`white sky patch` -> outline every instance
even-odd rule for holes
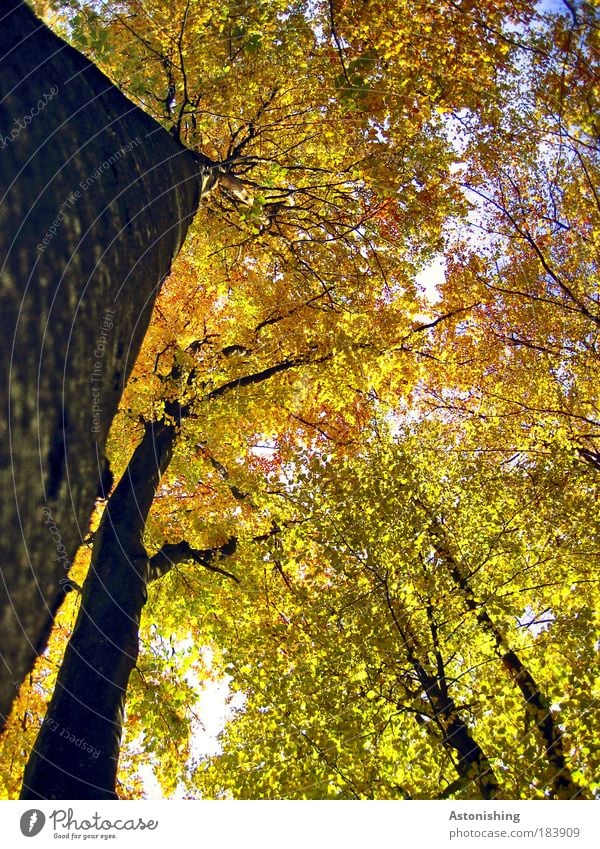
[[[191,757],[195,762],[201,758],[216,755],[222,751],[218,739],[233,711],[243,706],[243,694],[236,694],[232,699],[230,688],[231,677],[227,677],[218,681],[210,682],[204,686],[195,708],[202,720],[202,726],[194,732],[191,743]]]
[[[433,305],[441,300],[441,295],[439,289],[445,282],[445,260],[443,254],[438,254],[415,278],[417,285],[421,288],[428,303]]]
[[[249,449],[249,453],[255,456],[270,459],[272,459],[274,454],[277,450],[277,440],[265,437],[264,437]]]

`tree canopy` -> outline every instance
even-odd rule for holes
[[[55,681],[67,640],[85,640],[85,616],[93,620],[111,532],[139,580],[139,652],[131,650],[116,793],[123,798],[143,798],[151,772],[165,796],[196,798],[590,798],[598,795],[599,518],[600,421],[598,408],[600,157],[597,8],[594,3],[311,0],[237,3],[75,0],[36,5],[53,28],[84,53],[131,99],[195,154],[208,191],[160,296],[107,445],[117,487],[103,492],[70,575],[72,588],[57,618],[49,647],[21,692],[3,739],[0,787],[8,798],[19,794],[24,754],[53,751],[61,694],[76,686],[74,648]],[[216,750],[202,750],[203,702],[221,687],[229,706]],[[135,591],[119,577],[123,600]],[[45,727],[35,743],[53,689]]]

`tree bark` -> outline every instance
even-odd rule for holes
[[[3,496],[0,506],[0,730],[19,685],[44,647],[63,594],[60,583],[87,529],[92,507],[105,472],[104,445],[110,424],[147,327],[156,294],[183,240],[201,193],[199,157],[183,147],[130,101],[91,63],[48,30],[21,0],[0,0],[0,360],[4,366],[0,386],[0,485]]]
[[[54,693],[25,771],[21,799],[116,799],[116,776],[128,679],[138,656],[138,634],[141,615],[147,596],[147,584],[151,570],[143,539],[145,524],[160,478],[170,462],[177,431],[171,423],[146,423],[143,439],[134,452],[123,477],[109,500],[94,542],[91,567],[84,585],[80,611],[60,669]]]

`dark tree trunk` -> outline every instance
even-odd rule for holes
[[[80,611],[61,666],[52,698],[25,770],[21,799],[116,799],[116,777],[128,681],[137,660],[139,625],[149,583],[166,575],[175,563],[193,561],[212,571],[235,581],[237,577],[214,563],[235,554],[238,540],[230,538],[221,546],[206,550],[193,549],[187,542],[167,543],[150,558],[143,543],[146,521],[162,475],[169,465],[179,428],[172,423],[148,422],[123,476],[109,499],[94,541],[91,566],[84,584]],[[291,359],[225,384],[203,396],[205,401],[249,385],[260,383],[299,364]],[[190,406],[170,401],[164,406],[170,422],[182,422],[192,411]]]
[[[148,513],[162,474],[169,464],[176,435],[175,427],[162,423],[146,424],[143,438],[135,451],[124,475],[109,500],[95,539],[91,567],[84,585],[80,612],[60,670],[52,699],[25,771],[21,799],[116,799],[115,785],[127,685],[138,655],[138,635],[141,613],[147,597],[149,561],[143,542],[143,533]]]
[[[0,729],[18,687],[44,645],[61,598],[60,581],[87,530],[90,513],[105,471],[104,448],[107,433],[145,332],[156,295],[199,202],[198,160],[121,94],[90,62],[50,32],[20,0],[0,0],[0,359],[4,373],[0,385],[0,570]],[[117,559],[114,569],[126,568]]]
[[[459,564],[452,554],[441,529],[438,525],[434,525],[437,554],[446,565],[450,574],[462,593],[467,607],[475,616],[482,628],[493,639],[494,649],[511,679],[520,691],[524,701],[524,709],[526,714],[534,723],[543,744],[544,754],[552,771],[551,788],[551,799],[583,799],[588,797],[587,790],[574,780],[566,758],[562,730],[555,720],[549,702],[531,673],[514,650],[510,647],[501,631],[496,625],[480,602],[476,599],[471,586]]]
[[[474,738],[472,731],[460,715],[458,707],[447,691],[445,679],[429,674],[415,654],[414,644],[409,640],[405,645],[409,659],[431,707],[434,720],[426,726],[435,739],[441,739],[442,745],[451,756],[457,773],[464,785],[479,793],[483,799],[488,800],[502,798],[502,791],[494,771],[485,753]]]

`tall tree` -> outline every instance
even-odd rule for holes
[[[73,635],[25,775],[24,797],[114,797],[118,750],[128,688],[127,733],[149,757],[160,752],[159,779],[173,792],[189,741],[194,685],[177,675],[177,662],[198,676],[206,672],[205,648],[247,700],[238,722],[231,724],[225,755],[204,771],[187,764],[190,793],[373,797],[581,797],[593,788],[594,756],[571,744],[576,732],[589,742],[588,712],[574,718],[568,703],[584,704],[571,659],[543,668],[543,647],[555,658],[563,638],[586,663],[594,655],[589,605],[578,589],[589,582],[575,529],[591,493],[584,472],[591,444],[546,433],[553,419],[529,401],[583,383],[584,368],[570,371],[561,348],[549,371],[530,356],[551,323],[528,324],[522,304],[541,298],[573,316],[573,299],[547,271],[574,276],[560,225],[538,235],[535,214],[507,186],[531,187],[548,162],[548,121],[539,77],[579,63],[549,46],[556,32],[591,32],[588,18],[538,13],[531,3],[317,3],[229,4],[129,0],[115,7],[92,3],[55,4],[70,38],[181,142],[221,188],[209,194],[161,300],[111,434],[111,459],[120,482],[106,502]],[[575,219],[569,154],[545,200],[569,210],[582,278],[594,267],[584,225]],[[439,305],[419,295],[415,276],[443,248],[457,251]],[[524,331],[518,383],[505,407],[507,331],[497,329],[500,321]],[[556,530],[555,490],[569,480],[574,504],[560,498],[561,529],[576,542],[576,555],[544,556]],[[591,345],[583,325],[594,308],[581,285],[567,287],[586,308],[566,330],[570,345]],[[472,276],[483,265],[504,285],[526,276],[526,296],[494,303],[491,274]],[[487,224],[486,242],[475,248],[468,230]],[[570,133],[586,113],[576,109],[564,114]],[[550,611],[541,634],[522,624],[531,609],[535,626]],[[392,426],[404,435],[400,448],[388,434]],[[518,164],[512,163],[515,136],[521,139]],[[578,588],[562,602],[564,581]],[[515,454],[512,437],[528,434]]]
[[[397,249],[382,256],[378,226],[370,225],[395,182],[391,174],[384,178],[379,159],[384,150],[366,132],[366,117],[332,98],[324,117],[320,93],[305,103],[308,89],[291,86],[284,67],[274,85],[272,47],[290,69],[294,62],[304,62],[316,84],[323,77],[335,95],[338,89],[337,72],[329,69],[329,45],[314,34],[317,23],[305,9],[295,11],[291,22],[277,16],[276,8],[254,19],[254,12],[231,11],[238,28],[229,47],[231,61],[237,63],[238,80],[249,75],[263,85],[250,86],[243,100],[223,83],[220,51],[211,56],[213,81],[212,96],[222,101],[226,93],[230,110],[240,101],[240,118],[215,122],[213,109],[191,109],[205,83],[202,62],[189,62],[188,49],[207,22],[207,16],[188,4],[179,4],[178,13],[165,20],[159,9],[149,8],[158,23],[146,35],[135,28],[135,15],[142,11],[133,3],[134,16],[126,20],[118,14],[104,19],[86,8],[68,21],[75,43],[88,47],[100,62],[107,59],[106,34],[115,40],[111,66],[120,74],[132,64],[114,65],[120,47],[133,52],[138,68],[142,57],[150,58],[154,71],[143,80],[145,98],[156,99],[163,77],[168,81],[163,120],[176,136],[224,161],[218,173],[224,192],[214,203],[220,210],[219,223],[210,227],[213,253],[219,250],[230,267],[233,255],[247,244],[246,277],[255,278],[261,273],[269,275],[271,293],[247,291],[243,312],[237,314],[238,329],[236,345],[222,343],[221,352],[235,350],[262,363],[257,373],[330,358],[336,345],[357,370],[357,353],[368,341],[352,337],[362,317],[401,273],[405,255],[426,256],[429,242],[437,240],[444,196],[436,176],[440,214],[432,219],[421,214],[422,236],[417,244],[415,211],[402,213],[409,226]],[[388,335],[407,322],[395,303],[393,310],[381,312],[380,326]],[[209,19],[213,39],[231,13],[211,7]],[[301,311],[306,322],[298,324],[283,358],[277,349]],[[434,134],[423,134],[422,148],[443,151],[442,140]],[[348,127],[337,142],[326,129],[336,121]],[[141,80],[137,74],[128,84],[139,94]],[[204,357],[203,338],[195,339],[199,355]],[[199,150],[196,155],[201,163],[214,162]],[[205,140],[203,134],[216,127],[218,134]],[[323,135],[314,133],[314,124],[325,126]],[[321,393],[331,395],[332,377]],[[237,302],[243,302],[245,292],[238,286]],[[235,39],[241,39],[243,50],[234,50]],[[255,321],[255,310],[260,306],[262,317]],[[234,167],[244,184],[230,172]],[[309,44],[309,57],[300,57]],[[239,281],[245,271],[235,269]],[[218,371],[206,378],[215,382]],[[173,119],[175,103],[178,109],[177,121]],[[369,280],[369,268],[377,272]],[[265,28],[253,32],[252,25]]]
[[[4,724],[18,686],[45,645],[53,617],[64,596],[61,583],[81,541],[105,474],[104,447],[108,430],[150,318],[153,302],[197,207],[201,189],[197,160],[128,99],[90,62],[46,28],[23,2],[4,0],[0,7],[0,176],[1,362],[0,474],[2,487],[0,616],[2,640],[0,671],[0,727]]]
[[[467,446],[442,444],[449,434],[440,424],[407,427],[392,440],[382,422],[358,450],[349,455],[324,438],[305,453],[265,500],[282,530],[257,557],[254,582],[244,590],[249,598],[260,598],[260,616],[223,616],[215,641],[227,647],[228,672],[245,700],[224,731],[221,753],[197,762],[187,785],[204,794],[252,798],[587,798],[597,789],[593,701],[597,631],[592,621],[597,589],[587,557],[588,540],[578,540],[577,531],[583,516],[591,517],[590,493],[595,489],[583,464],[566,456],[552,468],[535,467],[526,461],[499,466],[494,457],[473,455]],[[597,521],[589,528],[596,540]]]

